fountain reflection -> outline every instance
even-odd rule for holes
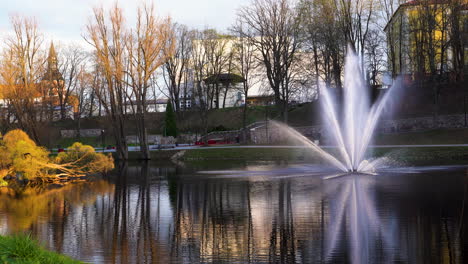
[[[346,235],[346,242],[352,263],[373,263],[377,257],[374,255],[379,253],[378,247],[386,249],[383,253],[387,262],[394,262],[396,258],[395,254],[401,250],[398,247],[398,233],[395,229],[399,226],[397,222],[397,217],[393,215],[387,215],[384,222],[379,215],[375,204],[376,198],[374,193],[375,177],[362,175],[350,175],[346,177],[330,180],[325,184],[327,195],[329,202],[329,225],[326,238],[327,242],[327,259],[333,259],[333,254],[339,250],[338,242]]]

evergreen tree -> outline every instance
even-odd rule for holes
[[[166,110],[165,121],[165,136],[173,136],[174,138],[177,137],[177,133],[178,133],[177,129],[176,118],[175,113],[172,106],[172,103],[169,101],[167,104]]]

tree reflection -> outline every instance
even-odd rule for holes
[[[204,177],[181,168],[143,163],[132,165],[120,163],[114,177],[106,181],[70,185],[63,188],[49,191],[27,190],[21,193],[5,192],[0,195],[3,202],[0,206],[0,232],[29,231],[50,248],[88,262],[111,263],[215,263],[226,262],[249,263],[322,263],[345,262],[357,263],[374,262],[424,262],[455,263],[466,259],[467,245],[466,218],[468,193],[467,180],[450,176],[423,186],[417,177],[351,176],[323,179],[319,176],[295,177],[277,175],[273,178],[255,176],[251,178],[223,178],[216,175]]]

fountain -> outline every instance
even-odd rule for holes
[[[326,119],[327,132],[331,134],[333,142],[337,148],[339,153],[339,157],[334,157],[294,129],[278,122],[273,123],[294,139],[298,140],[303,144],[319,153],[319,155],[339,169],[344,172],[360,172],[358,173],[372,172],[383,159],[376,159],[371,161],[365,160],[365,155],[380,116],[389,97],[391,88],[384,95],[379,97],[375,103],[371,105],[369,97],[369,90],[365,82],[361,69],[360,58],[349,49],[345,62],[344,76],[343,113],[342,118],[339,118],[335,107],[335,103],[328,89],[321,85],[320,86],[322,109]]]

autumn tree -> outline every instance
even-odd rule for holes
[[[44,61],[44,54],[42,50],[42,46],[43,38],[40,32],[35,19],[17,16],[11,16],[11,23],[13,33],[5,39],[5,46],[2,56],[0,72],[2,88],[2,94],[9,105],[11,105],[14,117],[20,128],[25,130],[30,133],[35,141],[39,143],[38,124],[38,118],[41,114],[40,109],[36,108],[35,99],[41,96],[38,85],[42,76]]]
[[[147,98],[155,72],[161,66],[171,57],[174,51],[174,42],[170,18],[159,19],[156,15],[153,7],[144,6],[143,8],[139,8],[137,14],[137,21],[135,29],[131,30],[128,36],[126,45],[128,57],[128,68],[127,73],[128,77],[125,82],[131,89],[130,100],[135,103],[133,113],[135,117],[142,158],[146,160],[150,159],[145,120],[147,112]]]
[[[124,113],[126,92],[127,92],[124,80],[126,62],[125,59],[127,33],[125,27],[122,9],[115,5],[106,16],[103,8],[94,8],[92,18],[86,27],[87,32],[86,39],[94,48],[94,60],[102,74],[104,81],[103,90],[100,86],[96,87],[95,93],[105,110],[111,121],[112,128],[117,148],[117,154],[119,159],[124,160],[128,160],[128,152],[125,125],[126,118]]]

